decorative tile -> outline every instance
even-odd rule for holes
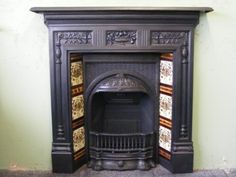
[[[160,59],[173,60],[174,55],[172,54],[174,53],[162,53],[160,57],[162,58]]]
[[[170,120],[165,119],[161,117],[160,116],[159,121],[160,125],[164,125],[166,127],[171,129],[172,127],[172,121]]]
[[[159,146],[166,150],[170,152],[171,150],[171,130],[162,126],[160,126],[159,129]]]
[[[160,83],[170,85],[174,84],[173,83],[173,62],[169,61],[161,60],[160,63]]]
[[[73,131],[73,148],[74,152],[76,152],[85,147],[85,131],[84,127],[81,127]]]
[[[168,152],[160,148],[159,149],[159,154],[163,157],[169,160],[171,159],[171,154]]]
[[[82,61],[78,61],[76,62],[72,62],[71,65],[71,86],[73,86],[78,85],[83,83],[83,76],[82,65]]]
[[[85,154],[86,152],[85,148],[81,150],[76,152],[75,154],[74,152],[74,160],[78,160],[82,158]]]
[[[172,119],[172,97],[168,95],[160,93],[160,101],[159,112],[160,116],[162,116],[169,119]]]
[[[72,119],[74,120],[83,116],[84,116],[84,100],[83,95],[77,95],[79,96],[72,97]]]
[[[162,92],[172,95],[173,89],[171,86],[160,85],[160,92]]]
[[[76,53],[72,53],[71,52],[70,57],[71,62],[77,61],[81,61],[82,60],[82,56],[80,54]]]
[[[78,86],[74,88],[71,89],[71,93],[73,97],[74,96],[82,93],[83,91],[83,85],[79,85],[81,86]]]

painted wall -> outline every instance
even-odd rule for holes
[[[50,100],[49,71],[48,35],[46,26],[43,23],[43,16],[29,12],[29,8],[33,6],[139,6],[211,6],[216,10],[212,13],[201,16],[200,23],[196,29],[195,52],[194,91],[193,138],[195,150],[195,156],[194,165],[195,169],[230,168],[236,168],[236,157],[235,153],[236,145],[236,103],[236,81],[235,77],[236,73],[236,65],[235,48],[236,38],[235,32],[236,26],[236,1],[232,0],[194,0],[190,1],[186,0],[141,0],[137,1],[131,0],[122,0],[118,1],[114,0],[66,0],[1,0],[0,3],[0,169],[36,169],[51,170],[51,164],[50,154],[52,137],[51,129]]]

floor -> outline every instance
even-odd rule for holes
[[[81,169],[72,174],[53,174],[49,172],[41,171],[16,171],[0,170],[0,177],[236,177],[236,169],[234,170],[205,170],[195,171],[194,173],[184,174],[172,174],[164,168],[160,166],[158,166],[155,168],[149,171],[136,171],[138,170],[132,171],[94,171],[90,169],[89,169],[85,166],[84,165]]]

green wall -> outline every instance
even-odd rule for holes
[[[196,30],[195,41],[194,93],[193,120],[193,137],[195,152],[194,165],[195,169],[230,168],[236,168],[236,157],[235,153],[236,145],[236,96],[235,92],[236,88],[236,59],[235,55],[236,49],[236,37],[235,33],[236,25],[236,1],[232,0],[191,0],[141,0],[137,1],[131,0],[120,0],[119,2],[115,0],[67,0],[1,0],[0,3],[0,169],[36,169],[51,170],[51,164],[50,154],[52,137],[51,128],[49,70],[48,37],[47,29],[43,22],[43,16],[29,12],[29,8],[33,6],[138,6],[208,6],[213,7],[215,11],[206,15],[201,15],[200,22]]]

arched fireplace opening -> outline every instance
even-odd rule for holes
[[[154,101],[150,95],[148,87],[140,80],[128,74],[120,73],[116,73],[99,82],[95,88],[91,95],[90,107],[89,138],[89,153],[90,161],[89,166],[96,170],[108,169],[111,170],[117,169],[122,170],[136,169],[147,170],[154,166],[154,146],[155,142],[154,135],[155,129]]]

